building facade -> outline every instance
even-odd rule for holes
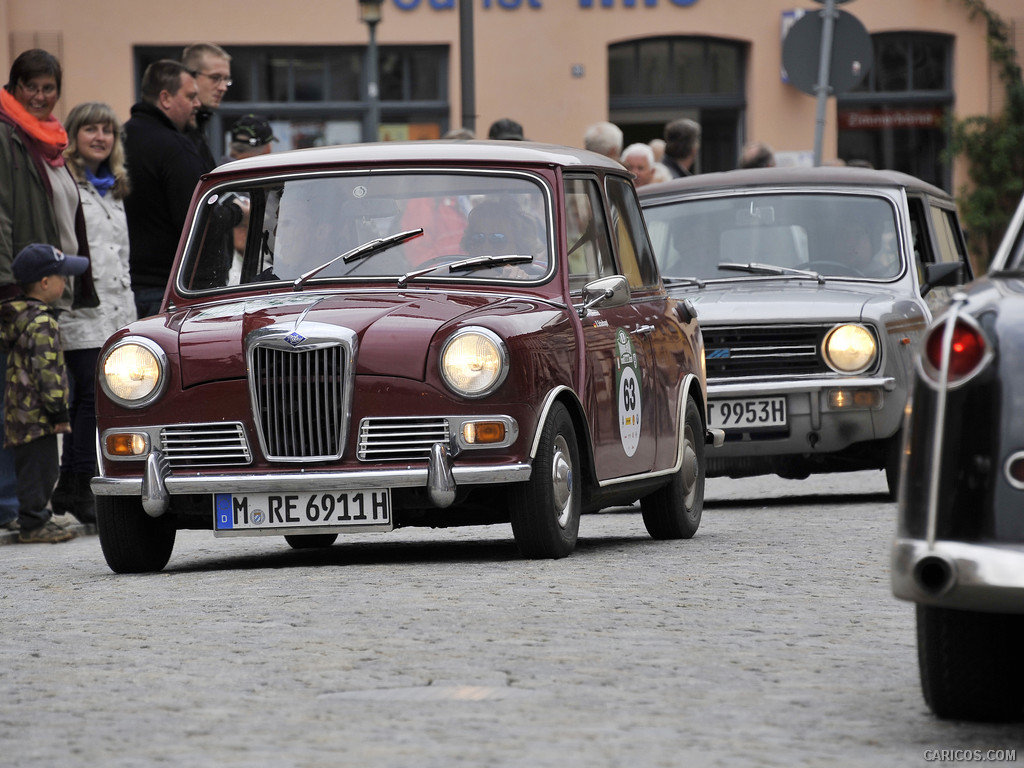
[[[622,127],[627,143],[660,137],[666,122],[681,117],[695,118],[704,129],[698,171],[732,169],[743,143],[755,139],[771,144],[782,163],[811,163],[817,142],[823,161],[866,161],[875,166],[906,171],[952,191],[966,183],[965,168],[942,157],[946,143],[945,116],[989,115],[1001,107],[1002,85],[991,72],[984,19],[970,17],[968,0],[857,0],[837,6],[850,18],[836,23],[838,43],[852,38],[850,30],[866,32],[870,48],[839,51],[839,75],[857,83],[828,99],[822,116],[817,98],[794,85],[817,65],[816,53],[800,50],[798,74],[783,72],[784,38],[804,16],[822,11],[824,0],[533,0],[472,0],[472,77],[466,78],[460,47],[465,17],[455,0],[384,0],[376,35],[379,69],[379,139],[437,138],[450,128],[468,125],[484,138],[492,121],[508,116],[523,124],[527,139],[580,146],[587,125],[608,119]],[[153,3],[125,0],[0,0],[0,58],[8,63],[25,48],[42,47],[60,56],[65,72],[59,116],[83,100],[106,100],[126,119],[145,66],[158,57],[178,57],[185,44],[204,40],[218,43],[231,52],[233,85],[211,126],[222,150],[225,132],[236,117],[253,111],[269,117],[280,140],[273,150],[368,140],[373,129],[367,74],[368,27],[359,21],[358,0],[224,3]],[[1024,7],[1019,0],[984,0],[1006,22],[1024,28]],[[471,100],[464,99],[463,84],[472,82]],[[465,103],[473,104],[475,114],[461,114]]]

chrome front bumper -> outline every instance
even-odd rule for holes
[[[939,540],[930,548],[925,540],[897,538],[893,545],[891,555],[891,578],[893,594],[900,599],[947,608],[998,613],[1024,613],[1024,545],[976,544]]]
[[[144,508],[151,517],[158,517],[168,510],[172,496],[182,494],[343,491],[372,487],[405,488],[425,487],[435,507],[444,508],[454,502],[457,485],[495,484],[527,481],[530,477],[532,465],[524,463],[489,466],[452,466],[451,456],[444,447],[434,446],[427,468],[397,468],[392,470],[308,471],[277,473],[219,475],[191,473],[173,474],[160,452],[154,451],[147,459],[143,476],[131,478],[96,477],[90,482],[93,493],[99,496],[140,496]]]

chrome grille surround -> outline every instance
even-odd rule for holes
[[[827,333],[835,327],[835,323],[808,325],[786,325],[712,326],[702,327],[708,379],[730,379],[746,377],[769,377],[811,375],[837,375],[826,363],[821,352],[821,345]]]
[[[268,460],[288,462],[314,462],[340,459],[344,452],[351,414],[357,341],[356,332],[343,327],[302,321],[293,324],[271,326],[251,332],[246,339],[246,354],[252,408],[261,449]]]
[[[243,466],[251,463],[252,457],[243,425],[237,422],[219,422],[215,423],[193,423],[169,425],[160,428],[159,437],[162,452],[172,469],[185,469],[216,466]]]

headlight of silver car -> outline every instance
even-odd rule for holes
[[[112,400],[127,408],[138,408],[150,404],[160,396],[165,388],[167,376],[167,359],[165,353],[154,341],[139,337],[126,337],[107,350],[100,362],[100,382],[104,391]]]
[[[835,371],[845,374],[857,374],[867,370],[876,362],[878,350],[874,336],[865,326],[854,324],[845,324],[834,327],[826,336],[822,346],[823,355],[827,364]]]
[[[489,329],[472,327],[458,331],[445,343],[440,356],[440,371],[446,385],[457,394],[470,398],[484,397],[494,391],[502,382],[507,374],[509,365],[507,348],[502,340]]]

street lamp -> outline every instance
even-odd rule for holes
[[[357,0],[359,7],[361,21],[367,24],[369,31],[369,42],[367,54],[367,91],[369,102],[368,119],[366,123],[368,133],[370,140],[374,141],[378,140],[380,116],[378,77],[378,57],[376,39],[376,25],[381,21],[381,7],[383,0]]]

